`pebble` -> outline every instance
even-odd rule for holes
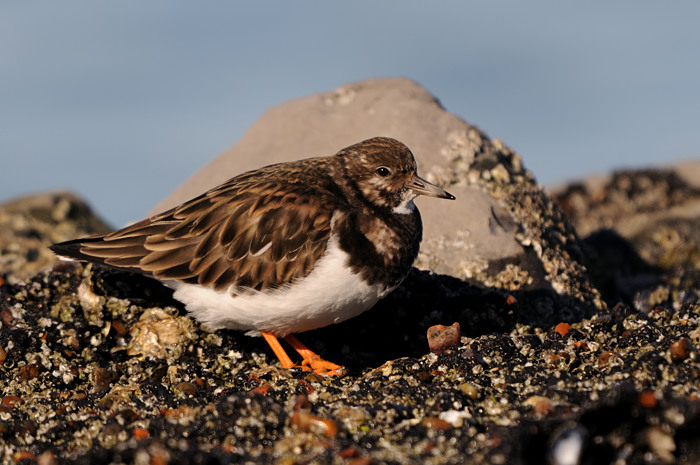
[[[679,363],[687,359],[690,355],[692,349],[692,345],[690,339],[686,337],[682,337],[672,344],[670,348],[670,354],[671,360],[675,363]]]
[[[312,406],[306,395],[299,395],[296,399],[293,408],[294,411],[305,410],[309,410]]]
[[[588,351],[589,349],[587,342],[583,341],[576,341],[575,343],[574,341],[574,346],[577,350],[582,351]]]
[[[439,418],[450,423],[453,427],[457,428],[461,428],[464,424],[466,419],[467,420],[473,417],[471,415],[468,410],[459,410],[451,409],[451,410],[440,412]]]
[[[39,455],[36,459],[38,465],[57,465],[58,462],[53,452],[48,450]]]
[[[164,409],[162,412],[163,416],[171,423],[177,423],[181,425],[187,425],[194,421],[198,410],[194,407],[186,405],[182,405],[178,407],[173,409]]]
[[[666,463],[672,463],[676,461],[673,453],[676,449],[676,445],[673,437],[658,426],[651,426],[646,431],[646,440],[651,450]]]
[[[272,386],[268,384],[261,384],[261,385],[248,391],[249,396],[250,395],[259,395],[266,396],[272,388]]]
[[[123,337],[127,335],[129,331],[128,330],[120,320],[116,320],[112,321],[112,328],[114,329],[118,336]]]
[[[344,406],[333,411],[333,417],[341,421],[346,431],[354,434],[361,430],[366,425],[371,424],[372,416],[367,410],[361,407],[352,407]]]
[[[358,450],[354,447],[348,447],[338,452],[337,456],[340,458],[346,459],[357,456],[358,454]]]
[[[14,454],[14,460],[17,462],[24,460],[34,461],[36,458],[34,455],[27,451],[22,451]]]
[[[80,349],[80,342],[77,336],[77,332],[73,327],[64,331],[63,343],[64,345],[73,349]]]
[[[449,422],[443,419],[436,417],[426,417],[421,421],[422,426],[427,429],[441,431],[445,431],[453,428],[453,425]]]
[[[146,439],[150,436],[150,434],[148,430],[144,428],[134,428],[132,432],[132,436],[137,440],[141,440]]]
[[[111,383],[117,379],[117,375],[114,371],[107,368],[103,368],[97,367],[92,372],[91,378],[95,392],[103,392],[109,389]]]
[[[530,397],[523,401],[523,406],[528,406],[532,408],[533,412],[543,415],[549,415],[554,413],[556,404],[550,399],[543,396],[535,395]]]
[[[197,386],[193,383],[184,381],[176,384],[175,388],[182,393],[185,397],[194,397],[197,392]]]
[[[131,330],[132,339],[129,343],[127,351],[128,355],[137,355],[152,356],[158,358],[164,358],[170,355],[177,358],[180,354],[183,345],[189,337],[186,330],[178,319],[159,309],[148,309],[144,313]]]
[[[298,431],[307,433],[309,432],[322,435],[327,438],[332,438],[336,436],[338,432],[338,425],[332,420],[326,418],[322,418],[314,415],[309,412],[312,406],[307,396],[302,394],[297,396],[293,409],[294,412],[291,421],[292,425],[296,427]]]
[[[567,323],[562,322],[562,323],[557,324],[555,328],[554,329],[555,332],[559,333],[562,338],[572,329],[571,325]]]
[[[11,409],[15,407],[16,404],[21,403],[21,399],[19,397],[15,396],[4,396],[0,402],[0,405],[7,407]]]
[[[302,379],[298,381],[297,388],[297,392],[301,394],[307,395],[312,394],[315,390],[311,384],[305,379]]]
[[[598,365],[603,365],[617,363],[622,363],[622,359],[620,355],[615,352],[609,351],[605,351],[599,356],[598,361]]]
[[[550,459],[550,463],[554,465],[579,465],[588,434],[586,428],[579,424],[565,425],[563,428],[552,434],[549,453]]]
[[[90,314],[96,313],[101,310],[101,302],[100,298],[93,290],[91,281],[89,278],[85,278],[78,287],[78,296],[81,307],[86,312]]]
[[[427,337],[431,353],[439,354],[450,348],[457,347],[460,341],[460,324],[456,322],[450,326],[439,325],[431,326],[427,332]]]
[[[291,422],[300,432],[310,432],[322,435],[327,438],[334,438],[338,432],[338,425],[332,420],[316,416],[304,410],[301,410],[294,412]]]
[[[596,327],[602,327],[604,328],[609,326],[612,324],[613,320],[611,315],[605,314],[606,315],[602,315],[595,318],[591,321],[591,326]]]
[[[29,364],[22,367],[18,370],[17,379],[18,382],[25,382],[37,378],[39,374],[39,366],[36,364]]]
[[[692,341],[697,344],[700,343],[700,327],[698,327],[688,333],[688,336],[691,340]]]
[[[642,391],[638,397],[638,401],[640,405],[646,408],[655,408],[658,404],[658,399],[653,391]]]
[[[17,432],[18,436],[32,436],[36,434],[37,430],[37,425],[35,421],[29,420],[18,420],[15,425],[15,429]]]
[[[12,322],[13,318],[12,312],[7,309],[4,309],[0,310],[0,321],[3,325],[7,326],[8,325]]]
[[[476,385],[472,383],[466,382],[468,383],[463,383],[458,386],[458,389],[461,391],[471,399],[474,400],[478,399],[480,396],[480,388]]]

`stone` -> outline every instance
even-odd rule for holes
[[[10,283],[19,282],[56,263],[58,259],[47,247],[53,243],[73,239],[77,237],[109,232],[111,228],[95,214],[86,202],[70,192],[50,192],[41,194],[30,195],[11,200],[0,205],[0,268]]]
[[[460,327],[459,323],[455,323],[450,326],[440,325],[435,325],[428,328],[427,334],[428,344],[431,352],[434,353],[439,354],[448,349],[455,348],[459,345],[460,339]]]
[[[700,268],[700,235],[696,234],[700,226],[700,161],[689,162],[656,169],[631,169],[618,171],[605,176],[586,178],[553,190],[553,196],[567,213],[589,253],[588,265],[591,278],[608,302],[622,301],[644,312],[668,298],[668,289],[658,284],[670,280],[683,282],[685,287],[683,302],[691,303],[699,300],[696,290],[700,284],[700,275],[691,271]]]
[[[579,235],[583,237],[603,229],[613,229],[625,238],[632,238],[641,234],[652,225],[666,223],[676,220],[692,220],[700,217],[700,161],[655,169],[638,169],[622,170],[603,176],[594,176],[571,182],[567,185],[553,188],[552,194],[571,218]]]

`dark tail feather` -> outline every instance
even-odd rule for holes
[[[124,260],[112,257],[102,257],[84,253],[82,250],[90,248],[90,244],[102,243],[105,237],[101,235],[77,239],[54,244],[49,247],[56,255],[63,259],[83,261],[99,264],[124,271],[140,274],[151,277],[153,276],[152,272],[143,270],[138,266],[129,266],[123,264]]]
[[[101,242],[104,236],[95,236],[91,237],[76,239],[55,244],[48,247],[48,248],[61,258],[93,262],[98,263],[103,263],[103,260],[97,257],[87,255],[81,252],[81,249],[83,245],[96,242]]]

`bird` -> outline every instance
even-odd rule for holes
[[[417,255],[422,237],[422,220],[413,200],[419,195],[454,200],[454,196],[418,176],[416,161],[409,147],[389,137],[374,137],[344,148],[334,155],[274,164],[238,175],[222,184],[178,206],[113,232],[54,244],[50,248],[59,258],[91,262],[150,277],[173,289],[173,298],[183,303],[187,311],[209,329],[232,329],[263,336],[284,368],[296,368],[332,376],[347,373],[342,366],[326,360],[303,345],[294,334],[345,321],[364,312],[400,285],[410,270]],[[295,364],[279,342],[282,338],[303,358],[300,364]]]

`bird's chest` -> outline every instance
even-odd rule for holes
[[[416,234],[417,230],[416,226],[414,222],[396,221],[389,222],[385,220],[376,219],[368,224],[362,232],[371,244],[379,258],[387,266],[392,266],[403,259],[411,255],[414,249],[417,250],[420,240],[420,236]]]
[[[418,252],[422,231],[420,217],[417,212],[408,214],[395,214],[382,217],[374,216],[366,218],[359,217],[355,228],[347,228],[348,234],[341,239],[341,245],[350,255],[350,265],[370,283],[382,282],[393,288],[401,282],[408,272]]]

